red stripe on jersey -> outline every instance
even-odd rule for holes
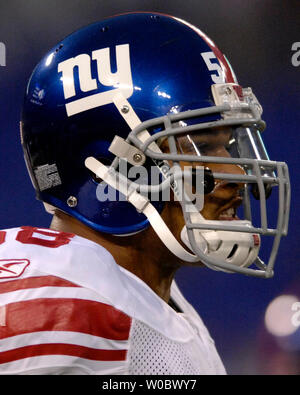
[[[80,286],[71,282],[58,277],[49,275],[49,276],[32,277],[23,279],[15,280],[10,281],[0,282],[0,294],[7,293],[5,292],[10,292],[23,289],[36,288],[48,286],[61,287],[78,287]]]
[[[82,346],[66,344],[55,344],[53,343],[51,344],[30,345],[28,346],[22,347],[11,350],[0,352],[0,363],[6,363],[21,359],[34,357],[38,356],[53,355],[63,355],[74,356],[91,360],[100,361],[122,361],[126,359],[126,350],[101,350]]]
[[[111,306],[106,304],[94,301],[80,299],[62,298],[41,298],[37,299],[12,303],[6,305],[6,326],[0,326],[0,339],[27,333],[42,331],[70,331],[83,333],[114,340],[128,340],[131,321],[130,317]]]

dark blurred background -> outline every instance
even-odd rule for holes
[[[21,225],[49,226],[50,216],[44,212],[42,204],[36,201],[30,180],[27,175],[19,140],[19,126],[20,110],[27,81],[34,67],[43,55],[62,38],[81,27],[108,16],[129,11],[158,11],[182,18],[197,26],[212,38],[229,59],[242,86],[251,86],[263,106],[267,129],[263,136],[271,159],[288,162],[292,185],[292,204],[289,236],[282,241],[273,279],[265,280],[213,272],[208,269],[182,269],[178,274],[177,280],[187,298],[198,310],[216,342],[217,347],[229,374],[300,374],[300,313],[297,317],[297,303],[300,299],[300,267],[298,226],[300,214],[299,193],[299,142],[300,66],[296,67],[292,64],[292,44],[300,41],[300,4],[299,0],[125,0],[14,0],[6,1],[0,0],[0,41],[6,45],[6,67],[0,67],[0,228],[4,229]]]

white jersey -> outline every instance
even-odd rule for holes
[[[225,374],[225,370],[211,338],[200,317],[182,295],[174,281],[171,290],[171,297],[184,313],[178,313],[153,292],[144,282],[117,264],[107,250],[95,243],[75,235],[46,229],[22,227],[0,231],[0,374],[91,374],[96,375],[131,374],[136,375]]]

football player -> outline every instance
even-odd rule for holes
[[[34,70],[27,86],[21,121],[21,137],[25,159],[37,197],[53,217],[50,230],[27,226],[0,231],[0,373],[9,374],[225,374],[225,369],[207,329],[193,307],[185,300],[174,280],[177,269],[184,265],[206,266],[214,270],[271,278],[281,236],[287,234],[290,192],[287,164],[269,160],[260,134],[266,124],[261,120],[262,109],[251,89],[240,86],[226,57],[201,30],[175,17],[153,13],[130,13],[109,18],[76,31],[48,52]],[[277,226],[269,227],[266,202],[271,193],[278,199]],[[264,262],[259,256],[262,235],[275,237],[268,261]],[[261,219],[258,227],[253,219],[253,199],[258,199]]]

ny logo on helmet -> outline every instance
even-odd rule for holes
[[[125,98],[129,98],[133,92],[133,87],[130,60],[129,44],[116,45],[116,59],[117,71],[112,74],[110,60],[110,48],[105,48],[92,51],[92,56],[85,54],[81,54],[66,60],[58,64],[58,72],[62,74],[61,80],[62,80],[65,99],[76,98],[76,94],[74,72],[74,68],[78,66],[78,75],[80,88],[81,92],[90,92],[88,96],[70,101],[66,105],[67,116],[70,116],[97,107],[102,106],[106,104],[113,103],[113,99],[117,93],[121,93]],[[98,80],[92,77],[92,72],[91,63],[94,59],[97,63],[97,68]],[[98,88],[98,82],[104,86],[109,86],[113,88],[99,93]]]

